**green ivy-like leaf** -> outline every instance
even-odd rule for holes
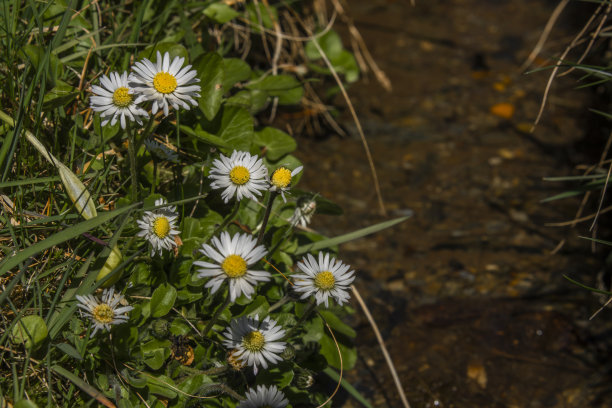
[[[170,311],[174,304],[177,296],[177,292],[175,288],[168,284],[163,284],[153,291],[151,302],[151,317],[162,317],[166,315]]]
[[[263,129],[255,133],[255,137],[254,141],[256,145],[266,149],[265,154],[268,159],[272,161],[276,161],[285,155],[293,151],[297,148],[297,144],[292,136],[278,129],[270,127],[266,127]]]
[[[11,334],[11,339],[13,343],[19,343],[24,344],[28,348],[37,347],[47,338],[48,330],[44,320],[39,315],[31,315],[20,318],[13,327]]]
[[[224,63],[223,58],[215,52],[211,52],[199,57],[194,63],[194,69],[197,70],[201,88],[200,97],[198,101],[199,108],[209,120],[213,119],[219,110],[221,104],[224,91],[223,84],[225,76]]]
[[[223,88],[224,92],[229,91],[235,84],[239,82],[248,80],[251,76],[252,72],[250,66],[244,61],[238,58],[224,58],[225,78],[223,84]]]
[[[214,3],[205,8],[203,12],[206,16],[218,23],[223,24],[228,22],[241,14],[229,6],[221,2],[217,2],[219,3]]]

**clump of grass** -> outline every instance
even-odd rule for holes
[[[355,363],[354,331],[340,319],[353,310],[345,304],[355,273],[337,257],[337,245],[395,225],[406,217],[329,239],[305,227],[315,213],[339,214],[342,210],[319,195],[294,189],[300,177],[309,175],[292,152],[298,147],[293,136],[271,125],[277,110],[320,104],[308,81],[334,76],[341,87],[357,79],[358,65],[328,24],[301,21],[305,11],[283,3],[210,1],[187,4],[180,2],[15,2],[0,5],[0,83],[2,87],[0,121],[0,242],[3,258],[0,267],[0,405],[77,407],[99,404],[109,407],[213,406],[248,407],[250,397],[268,398],[271,406],[325,405],[330,398],[307,377],[333,367],[344,371]],[[127,108],[144,110],[139,120],[120,114]],[[292,288],[300,271],[299,291]],[[328,108],[320,112],[332,121]]]

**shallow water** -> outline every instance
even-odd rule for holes
[[[543,181],[542,177],[576,174],[575,163],[594,163],[607,137],[596,130],[597,118],[586,109],[596,104],[591,91],[576,89],[576,75],[557,80],[542,122],[533,134],[527,132],[537,112],[549,71],[527,75],[518,70],[535,43],[557,2],[545,1],[482,1],[474,0],[418,1],[414,9],[405,1],[350,1],[352,16],[378,64],[391,77],[393,92],[385,92],[371,74],[349,90],[364,127],[375,161],[389,218],[414,212],[412,219],[387,231],[341,246],[341,257],[360,271],[356,284],[376,318],[413,407],[609,407],[609,310],[588,322],[589,316],[601,306],[602,299],[575,287],[563,278],[564,274],[596,287],[598,274],[605,277],[604,248],[592,255],[589,243],[577,235],[589,235],[587,222],[573,229],[547,227],[546,223],[572,220],[580,203],[575,199],[543,204],[540,200],[565,190],[567,185]],[[361,143],[346,111],[339,120],[348,137],[300,138],[299,158],[306,164],[301,187],[322,193],[345,208],[345,216],[316,216],[312,227],[330,235],[347,232],[386,219],[379,215],[372,180]],[[348,379],[379,408],[402,406],[366,318],[357,312],[352,323],[358,328],[357,342],[361,358]],[[586,3],[565,13],[542,54],[543,58],[559,54],[594,6]],[[336,406],[360,406],[343,393],[335,401]],[[550,254],[564,239],[564,246],[555,254]],[[610,221],[604,215],[601,226]]]

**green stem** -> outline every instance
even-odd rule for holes
[[[131,182],[131,202],[137,202],[138,178],[136,167],[135,140],[132,133],[131,128],[129,120],[127,125],[128,145],[128,152],[130,164]]]
[[[240,206],[240,202],[236,200],[236,202],[233,209],[231,213],[226,216],[222,223],[216,228],[211,236],[212,237],[216,236],[219,232],[219,231],[223,230],[236,215],[238,212]]]
[[[288,339],[293,333],[297,328],[299,328],[316,307],[316,303],[311,301],[308,305],[306,309],[295,325],[288,331],[284,337],[284,339]]]
[[[228,294],[223,304],[217,308],[217,309],[211,319],[206,326],[202,334],[203,337],[207,336],[209,331],[210,331],[218,318],[223,311],[227,308],[230,303],[230,298],[231,296],[229,291]]]
[[[268,222],[272,207],[274,200],[278,194],[278,192],[274,191],[272,192],[271,192],[269,196],[265,214],[263,219],[262,224],[257,241],[257,245],[260,245],[262,243],[265,232],[266,227]]]

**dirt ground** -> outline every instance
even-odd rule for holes
[[[588,317],[602,305],[602,299],[570,284],[563,274],[597,287],[599,277],[607,278],[604,247],[593,254],[589,242],[577,236],[590,234],[588,221],[573,229],[551,227],[546,224],[571,220],[579,207],[579,198],[542,204],[541,200],[567,189],[572,185],[545,181],[542,177],[580,174],[575,165],[596,162],[607,137],[596,115],[587,110],[601,102],[594,89],[577,89],[578,73],[557,80],[542,122],[532,134],[528,131],[536,116],[549,71],[525,75],[519,68],[536,42],[557,2],[540,0],[417,0],[414,8],[405,0],[357,0],[349,2],[351,14],[374,58],[393,83],[393,92],[385,92],[371,74],[349,89],[372,150],[389,218],[414,213],[412,218],[391,230],[341,246],[341,258],[359,270],[356,285],[372,310],[393,357],[412,407],[610,407],[609,309],[590,322]],[[300,187],[318,192],[342,205],[346,214],[340,217],[316,216],[312,227],[333,236],[381,221],[366,157],[354,125],[345,111],[340,121],[349,133],[349,137],[301,138],[299,156],[306,168]],[[377,408],[402,406],[373,334],[365,318],[359,312],[354,316],[360,360],[348,378]],[[554,30],[537,63],[561,53],[596,6],[575,1]],[[359,404],[342,392],[333,405],[356,408]],[[609,218],[604,216],[600,221],[600,237]],[[564,240],[564,244],[556,254],[551,253]],[[589,215],[596,200],[584,212]]]

